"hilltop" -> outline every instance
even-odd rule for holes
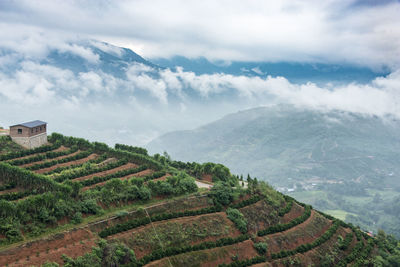
[[[356,226],[345,223],[277,191],[267,184],[249,175],[245,178],[232,174],[228,168],[220,164],[173,161],[168,154],[150,156],[146,149],[119,144],[112,148],[100,143],[53,133],[49,138],[49,145],[30,150],[15,149],[9,140],[1,139],[3,150],[0,155],[0,266],[11,266],[118,266],[303,266],[314,265],[318,266],[382,264],[393,265],[400,262],[399,242],[381,231],[377,237],[371,237]],[[3,152],[8,146],[11,151]]]
[[[400,197],[400,158],[398,152],[400,148],[400,124],[398,120],[347,112],[311,110],[281,105],[246,110],[228,115],[221,119],[193,130],[172,132],[152,141],[147,147],[152,153],[166,151],[173,157],[180,160],[202,162],[219,162],[227,166],[235,173],[251,174],[261,178],[280,190],[289,194],[299,200],[353,223],[375,232],[380,228],[400,238],[400,222],[398,205]]]

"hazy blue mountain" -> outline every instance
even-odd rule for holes
[[[389,70],[378,70],[374,71],[369,68],[351,65],[341,65],[314,63],[277,62],[245,62],[235,61],[227,63],[222,61],[212,62],[203,57],[192,59],[180,56],[176,56],[169,59],[164,58],[152,59],[153,62],[161,66],[172,68],[179,66],[183,67],[187,71],[192,71],[198,74],[225,73],[227,74],[266,77],[269,75],[273,77],[278,76],[282,76],[295,83],[304,83],[310,81],[317,83],[325,83],[329,82],[340,83],[356,82],[363,83],[368,82],[377,77],[389,74]]]
[[[400,210],[386,209],[400,200],[400,121],[336,111],[326,112],[304,110],[286,106],[257,108],[228,115],[222,119],[193,130],[171,132],[149,143],[148,147],[151,152],[161,152],[166,151],[175,159],[188,161],[219,162],[227,165],[235,173],[254,176],[269,182],[280,190],[286,192],[294,192],[299,199],[310,203],[321,209],[335,212],[341,210],[343,218],[348,215],[347,220],[352,221],[374,230],[381,227],[400,236]],[[381,197],[381,202],[376,202]]]

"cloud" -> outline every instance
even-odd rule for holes
[[[34,28],[57,36],[76,35],[103,40],[120,46],[132,48],[146,57],[168,57],[174,55],[182,55],[190,57],[204,56],[211,60],[280,61],[338,63],[357,64],[374,68],[389,67],[393,70],[399,68],[400,54],[400,3],[396,1],[357,1],[353,0],[341,1],[292,0],[270,1],[257,0],[244,3],[238,0],[226,1],[205,0],[201,1],[160,0],[150,1],[137,0],[133,1],[78,1],[45,0],[37,1],[23,0],[21,1],[2,1],[0,5],[0,17],[2,37],[0,42],[5,43],[16,34]],[[20,49],[37,55],[46,51],[41,42],[49,46],[56,38],[44,41],[41,34],[36,34],[29,37],[23,38],[16,44]],[[67,47],[82,56],[96,60],[90,52],[72,47]],[[108,49],[104,46],[100,49]]]

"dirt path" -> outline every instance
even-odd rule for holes
[[[212,188],[213,185],[199,181],[200,180],[196,180],[195,182],[198,187],[200,188],[204,188],[208,189]]]
[[[97,154],[93,153],[94,154],[90,154],[88,157],[81,159],[67,162],[55,165],[50,167],[37,170],[33,171],[36,173],[42,174],[48,172],[49,172],[59,167],[61,167],[70,166],[76,164],[81,164],[93,159],[97,158],[98,156]]]

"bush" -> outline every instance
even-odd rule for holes
[[[235,223],[236,227],[243,233],[246,233],[247,231],[247,221],[239,210],[231,208],[228,208],[226,211],[227,216],[231,221]]]
[[[83,221],[82,214],[81,212],[76,212],[71,219],[71,222],[74,224],[78,224],[82,222]]]
[[[267,243],[263,242],[258,242],[260,243],[256,243],[255,242],[254,247],[260,255],[264,255],[267,251]]]
[[[214,203],[224,205],[228,205],[233,201],[234,197],[234,193],[233,189],[228,183],[220,182],[216,182],[212,188],[211,189],[209,194],[212,199],[213,199]]]

